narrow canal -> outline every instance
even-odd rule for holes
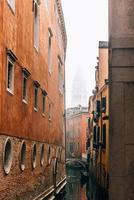
[[[66,193],[64,197],[58,198],[58,200],[108,200],[104,191],[97,186],[96,182],[89,177],[87,180],[83,180],[82,181],[81,174],[80,170],[76,169],[73,169],[67,168],[67,180]]]

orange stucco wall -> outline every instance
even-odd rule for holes
[[[0,23],[3,27],[3,30],[0,34],[0,79],[1,83],[0,98],[0,133],[40,141],[45,141],[51,143],[61,144],[62,141],[63,131],[64,97],[59,91],[58,80],[58,54],[61,58],[63,63],[62,69],[64,75],[64,58],[65,54],[63,41],[62,40],[62,35],[59,40],[57,36],[60,30],[57,20],[58,17],[54,11],[54,1],[51,1],[49,12],[44,2],[41,2],[39,9],[39,50],[37,51],[34,47],[33,35],[34,15],[32,8],[32,1],[27,1],[24,0],[20,1],[16,1],[16,6],[15,13],[10,9],[6,1],[0,1],[0,9],[4,10],[0,14]],[[6,89],[6,48],[11,49],[18,59],[15,65],[14,95],[9,94]],[[24,104],[22,101],[22,74],[21,67],[27,68],[31,74],[31,75],[28,81],[28,104]],[[53,33],[52,42],[52,73],[48,73],[48,28],[50,27]],[[34,79],[40,83],[39,95],[38,97],[39,105],[38,112],[35,112],[33,108],[33,100],[34,96],[33,83]],[[48,94],[46,106],[47,106],[46,115],[42,116],[42,96],[41,89],[45,89]],[[51,123],[48,119],[48,104],[52,103],[52,118]]]

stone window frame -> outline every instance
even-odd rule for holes
[[[11,169],[13,157],[13,147],[11,139],[9,137],[7,138],[6,139],[4,144],[3,155],[3,166],[5,174],[8,175]]]
[[[31,74],[30,73],[26,68],[22,68],[22,77],[23,75],[22,80],[22,101],[27,104],[28,102],[28,79]],[[24,91],[24,79],[26,80],[26,85],[25,86],[26,86],[25,90],[27,91]]]
[[[14,93],[14,75],[15,71],[14,67],[15,68],[14,66],[17,59],[17,58],[13,52],[9,49],[6,49],[6,57],[7,55],[6,66],[7,70],[6,77],[6,89],[9,93],[13,95]],[[9,84],[9,79],[11,78],[11,84],[9,87],[10,82]],[[9,75],[9,68],[10,67],[13,69],[10,69],[11,70]],[[10,64],[11,66],[8,65]],[[9,77],[10,75],[11,77]]]
[[[34,109],[37,113],[38,109],[38,96],[40,84],[36,81],[34,81]]]
[[[44,90],[42,90],[42,114],[44,115],[46,112],[46,100],[47,92]]]

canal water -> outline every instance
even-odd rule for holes
[[[98,186],[95,181],[96,180],[91,179],[90,177],[83,180],[82,181],[81,175],[81,171],[77,169],[73,169],[67,168],[67,180],[66,193],[64,197],[58,199],[63,200],[108,200],[104,191],[98,187]]]

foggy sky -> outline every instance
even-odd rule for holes
[[[80,75],[84,76],[85,85],[85,89],[87,92],[87,98],[86,96],[85,101],[83,106],[88,106],[88,97],[91,95],[95,85],[95,77],[94,73],[96,64],[97,62],[96,58],[98,55],[98,42],[101,40],[108,40],[108,0],[82,0],[84,1],[76,0],[62,0],[62,4],[64,15],[66,27],[68,42],[67,46],[66,67],[66,106],[68,107],[72,106],[72,99],[74,80],[78,73],[79,78]],[[76,104],[73,102],[73,106]],[[83,85],[82,83],[78,85]],[[81,77],[80,79],[79,81],[81,81]]]

